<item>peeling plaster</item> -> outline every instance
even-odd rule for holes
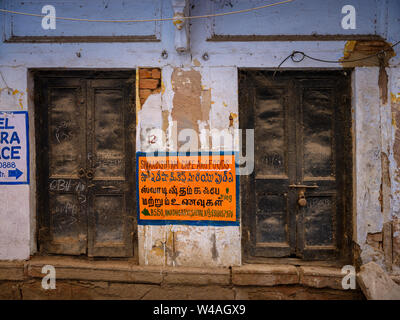
[[[202,150],[210,150],[210,129],[214,129],[209,119],[212,112],[220,109],[225,118],[225,122],[228,127],[230,114],[237,115],[238,111],[237,98],[237,88],[235,84],[220,82],[221,77],[237,77],[236,68],[203,68],[199,69],[187,68],[174,68],[167,66],[162,69],[162,77],[165,89],[161,91],[161,105],[159,100],[149,100],[151,96],[146,101],[139,113],[139,128],[147,128],[157,127],[168,131],[168,138],[164,146],[167,151],[177,151],[173,135],[177,133],[176,122],[182,117],[187,118],[188,112],[196,112],[191,121],[179,124],[177,126],[194,128],[200,135],[200,145]],[[162,226],[146,226],[138,225],[139,237],[139,264],[153,265],[202,266],[219,266],[240,265],[241,261],[240,227],[188,226],[184,225]],[[137,143],[143,152],[146,141],[142,141]],[[174,235],[175,250],[173,249],[171,241],[171,231]],[[212,104],[210,99],[214,99],[218,103]],[[193,110],[193,101],[198,110]],[[223,101],[230,105],[224,106]],[[237,117],[234,126],[237,126]],[[178,88],[181,95],[177,94]],[[217,143],[214,148],[218,149]],[[211,239],[205,242],[204,239]]]
[[[202,95],[201,77],[201,73],[192,69],[188,70],[184,70],[180,68],[175,68],[171,78],[172,85],[174,92],[172,116],[173,121],[176,121],[178,134],[185,129],[194,129],[198,134],[199,130],[197,122],[199,120],[204,120],[203,116],[201,99]],[[183,141],[178,141],[178,148],[179,148],[186,143]],[[196,145],[199,146],[199,140]]]
[[[355,150],[356,172],[356,209],[357,219],[356,226],[357,230],[356,235],[356,241],[361,250],[361,259],[364,264],[372,254],[378,260],[378,255],[367,243],[367,234],[381,232],[384,220],[381,210],[381,204],[379,200],[382,180],[381,160],[380,107],[378,81],[379,68],[357,68],[354,77],[354,104],[356,122],[353,131],[356,146]]]
[[[201,97],[207,89],[211,97],[208,120],[196,121],[193,125],[202,133],[200,143],[202,148],[209,148],[208,141],[205,131],[215,129],[237,128],[238,122],[232,114],[238,114],[237,89],[237,68],[274,68],[293,50],[303,50],[313,56],[318,56],[331,60],[337,60],[341,57],[345,41],[278,41],[232,42],[218,42],[206,41],[209,33],[203,19],[192,22],[191,30],[194,41],[191,45],[192,56],[178,55],[173,48],[174,24],[161,24],[162,40],[155,43],[80,43],[31,45],[27,44],[1,44],[0,66],[9,86],[25,93],[28,68],[136,68],[140,66],[152,66],[161,68],[164,81],[161,85],[161,92],[137,107],[137,151],[145,151],[148,131],[155,128],[168,131],[168,141],[157,141],[167,150],[177,150],[172,138],[173,128],[174,91],[170,80],[175,68],[192,68],[201,74]],[[391,178],[390,193],[392,204],[382,206],[394,217],[393,224],[394,246],[400,247],[400,224],[395,222],[400,220],[400,133],[397,128],[400,122],[400,75],[397,58],[389,61],[388,75],[391,94],[391,108],[384,108],[377,85],[379,74],[376,61],[372,68],[356,68],[354,129],[355,141],[357,146],[355,160],[355,200],[356,214],[354,218],[356,243],[363,247],[362,257],[365,261],[373,257],[379,260],[374,248],[366,244],[368,235],[382,231],[382,223],[387,217],[378,198],[385,199],[385,192],[381,186],[386,173],[382,168],[387,161],[384,157],[388,158]],[[170,230],[176,234],[176,249],[181,253],[175,258],[177,265],[198,266],[220,266],[237,265],[241,263],[240,227],[146,226],[138,225],[140,265],[165,265],[165,249],[153,249],[160,246],[160,241],[166,241]],[[36,240],[29,236],[31,231],[29,198],[33,191],[27,186],[3,186],[0,191],[2,199],[9,199],[0,211],[0,241],[0,259],[26,259],[32,253],[29,249],[30,243]],[[13,96],[2,90],[0,100],[0,110],[20,110],[19,98],[23,99],[22,104],[27,109],[27,94]],[[390,151],[386,146],[380,130],[387,122],[382,116],[387,110],[392,114],[389,124],[392,128]],[[326,64],[305,59],[300,65],[287,60],[286,68],[327,68]],[[357,50],[355,44],[346,46],[349,53],[345,54],[346,59],[355,58],[353,51]],[[215,235],[215,245],[219,256],[214,260],[212,255],[213,241],[206,241]],[[195,14],[205,14],[208,9],[196,4]],[[389,33],[393,37],[399,35],[395,23]],[[168,51],[169,59],[160,59],[160,53],[164,50]],[[207,51],[210,59],[204,62],[201,57]],[[212,150],[219,150],[221,146],[217,143],[212,145]],[[85,53],[78,59],[75,53],[80,51]],[[238,150],[238,140],[235,136],[235,149]],[[254,31],[244,27],[243,31],[250,33]],[[393,259],[400,264],[400,255]],[[163,12],[168,13],[169,8],[163,8]],[[384,110],[377,112],[376,107]]]
[[[343,56],[340,60],[343,67],[347,68],[354,67],[362,67],[381,66],[381,59],[377,56],[362,60],[349,62],[348,61],[361,59],[378,53],[383,50],[387,50],[383,58],[382,56],[383,64],[384,66],[388,66],[389,60],[396,55],[395,51],[391,47],[392,44],[384,41],[370,40],[361,40],[357,41],[346,41],[343,51]]]

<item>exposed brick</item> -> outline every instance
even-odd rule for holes
[[[159,81],[160,80],[152,79],[140,79],[139,84],[139,88],[142,89],[156,89],[158,87]]]
[[[382,233],[380,232],[378,233],[368,233],[367,236],[367,244],[368,244],[377,249],[382,250],[383,248],[383,240]]]
[[[160,69],[153,69],[152,72],[152,78],[155,79],[160,79],[161,77],[161,73]]]
[[[146,100],[148,97],[152,92],[151,90],[147,89],[141,89],[140,91],[139,89],[139,94],[140,98]]]
[[[152,78],[152,70],[150,69],[139,69],[139,75],[140,79],[145,79]]]

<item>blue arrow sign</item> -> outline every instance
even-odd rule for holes
[[[9,170],[8,173],[8,177],[15,177],[16,179],[16,180],[24,173],[17,168],[14,170]]]
[[[29,184],[30,169],[29,168],[29,134],[28,111],[2,111],[0,114],[0,129],[1,133],[0,146],[0,185],[10,185]]]

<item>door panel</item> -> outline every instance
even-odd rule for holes
[[[115,243],[118,245],[124,245],[124,224],[123,217],[120,213],[122,208],[124,208],[124,197],[120,195],[121,196],[109,195],[100,195],[95,197],[94,205],[95,219],[95,227],[96,229],[94,242],[100,244]]]
[[[334,127],[333,125],[335,120],[333,106],[333,93],[330,89],[304,88],[302,98],[302,112],[303,144],[303,153],[304,177],[334,177],[335,160],[334,153]]]
[[[131,104],[132,96],[128,92],[134,92],[132,85],[118,79],[101,79],[89,81],[89,94],[92,108],[89,113],[89,117],[91,132],[88,147],[92,156],[91,167],[94,176],[89,179],[89,206],[94,209],[89,211],[89,256],[112,256],[116,257],[125,256],[132,251],[132,243],[131,239],[133,234],[132,224],[133,220],[132,210],[134,202],[130,199],[134,198],[134,181],[132,161],[134,155],[128,128],[132,128],[134,123],[133,109]]]
[[[345,187],[349,171],[345,169],[344,157],[342,153],[345,130],[345,114],[348,107],[346,103],[342,103],[341,96],[345,96],[349,87],[349,78],[338,72],[315,73],[311,72],[283,72],[273,77],[271,73],[266,71],[241,71],[240,76],[240,123],[242,129],[254,128],[255,142],[255,168],[253,174],[242,179],[242,204],[244,228],[245,252],[248,257],[296,257],[306,259],[334,259],[338,257],[343,236],[344,198]],[[298,202],[301,197],[306,203]]]
[[[86,166],[85,158],[81,155],[85,154],[85,109],[81,102],[84,89],[79,79],[72,79],[62,80],[55,78],[43,79],[42,95],[47,106],[42,125],[46,126],[48,122],[46,134],[41,137],[47,137],[44,142],[43,147],[40,151],[43,155],[45,163],[49,163],[44,168],[46,176],[43,188],[48,195],[46,207],[49,214],[45,218],[46,222],[41,234],[47,234],[46,251],[53,253],[64,253],[76,255],[86,252],[86,220],[85,216],[86,208],[77,196],[75,190],[81,184],[78,174],[79,168]]]
[[[78,102],[77,91],[81,88],[65,88],[49,87],[50,98],[49,119],[49,140],[50,152],[49,156],[50,172],[50,177],[61,176],[65,176],[77,179],[77,173],[79,168],[82,163],[81,155],[84,147],[85,128],[79,125],[81,124],[74,119],[83,119],[85,116],[84,110]]]
[[[254,102],[255,156],[255,171],[251,189],[255,191],[255,220],[251,231],[254,232],[252,254],[256,256],[274,256],[278,257],[290,255],[293,251],[292,246],[295,240],[295,219],[290,213],[291,202],[293,202],[293,191],[287,188],[294,178],[295,172],[294,160],[295,156],[295,149],[294,145],[295,135],[288,129],[294,123],[291,116],[293,107],[288,101],[288,92],[293,84],[286,81],[273,81],[260,75],[255,76]]]
[[[123,122],[124,111],[123,90],[94,89],[94,137],[95,135],[94,155],[97,162],[96,165],[95,179],[124,179],[125,175],[124,142],[124,135]]]
[[[126,257],[133,256],[133,231],[135,202],[134,179],[134,148],[135,134],[134,85],[132,74],[126,72],[122,78],[117,78],[112,73],[109,80],[106,75],[80,72],[79,76],[74,76],[67,72],[52,76],[39,74],[36,79],[37,94],[35,98],[36,105],[41,107],[36,113],[38,170],[38,190],[39,246],[42,252],[73,255],[86,254],[90,256]]]
[[[309,247],[316,246],[334,246],[334,227],[335,199],[332,197],[307,196],[307,206],[304,210],[305,222],[304,228],[305,246]]]
[[[287,178],[287,165],[288,161],[287,156],[287,116],[285,100],[285,88],[267,87],[269,88],[257,88],[256,92],[257,98],[257,103],[255,107],[255,123],[256,131],[255,131],[257,143],[255,146],[256,164],[256,177],[271,176],[278,176]]]
[[[336,112],[341,107],[338,103],[337,95],[338,79],[325,78],[320,80],[300,79],[297,83],[297,91],[299,95],[298,114],[298,122],[299,156],[298,163],[301,167],[298,176],[298,181],[305,185],[312,186],[318,186],[318,188],[306,190],[307,207],[298,207],[298,241],[297,248],[298,256],[308,259],[318,258],[325,259],[338,256],[337,237],[337,201],[336,196],[339,185],[336,179],[336,168],[338,164],[342,167],[341,158],[337,159],[335,150],[336,136],[341,132],[335,132]]]

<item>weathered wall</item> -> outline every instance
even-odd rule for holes
[[[26,259],[35,247],[31,247],[31,228],[35,225],[30,218],[30,189],[29,185],[9,186],[4,185],[0,187],[0,194],[3,205],[0,211],[0,260],[5,259]],[[27,110],[27,73],[26,68],[11,64],[7,65],[1,64],[1,71],[6,82],[1,84],[0,93],[0,110]]]
[[[400,127],[400,70],[397,66],[396,68],[391,68],[390,87],[390,101],[392,116],[392,134],[391,136],[393,144],[393,150],[391,170],[391,189],[393,209],[392,208],[393,230],[392,228],[393,236],[393,262],[395,271],[400,271]]]
[[[354,114],[354,121],[353,132],[355,149],[354,160],[355,166],[354,170],[355,180],[355,204],[356,240],[361,248],[361,257],[364,263],[369,259],[378,259],[383,264],[383,253],[375,249],[367,244],[367,235],[377,233],[382,231],[384,217],[381,211],[380,200],[380,189],[382,172],[381,163],[382,150],[381,131],[381,108],[379,98],[378,75],[379,71],[378,68],[371,67],[369,68],[357,68],[354,74],[353,84],[354,88],[353,104]]]
[[[156,93],[149,96],[138,112],[138,135],[137,145],[138,151],[152,151],[155,144],[157,149],[165,151],[176,151],[184,145],[190,147],[187,151],[208,150],[219,150],[219,146],[211,140],[210,130],[229,128],[230,123],[229,118],[231,114],[238,114],[237,89],[237,81],[226,81],[226,79],[237,79],[237,69],[232,67],[211,67],[203,68],[193,65],[189,67],[183,68],[164,66],[162,73],[163,89],[161,93]],[[188,226],[171,225],[163,226],[139,225],[138,229],[139,237],[139,258],[140,264],[160,265],[207,265],[211,266],[226,265],[239,265],[241,261],[240,227]],[[178,134],[185,129],[193,129],[201,138],[194,137],[192,146],[188,145],[185,134]],[[166,140],[162,140],[155,129],[167,131]],[[233,125],[238,128],[238,121]]]
[[[325,11],[318,1],[312,1],[313,7],[306,6],[298,10],[289,4],[282,8],[220,19],[214,31],[211,19],[191,20],[191,54],[178,54],[174,47],[174,25],[169,21],[150,28],[160,42],[92,43],[0,43],[0,70],[6,83],[0,78],[0,110],[29,110],[31,119],[35,108],[29,96],[34,91],[28,84],[29,68],[125,68],[136,69],[140,67],[160,68],[162,72],[161,92],[151,94],[137,110],[137,151],[145,151],[153,144],[168,152],[176,150],[174,135],[177,128],[194,128],[201,133],[198,149],[219,151],[218,142],[208,142],[205,130],[238,128],[238,116],[237,67],[274,68],[294,50],[302,50],[310,55],[336,61],[343,57],[346,41],[332,39],[328,41],[307,41],[299,37],[296,41],[206,41],[215,32],[228,35],[238,18],[252,23],[243,23],[231,34],[279,34],[280,28],[278,21],[268,19],[269,11],[274,15],[283,11],[287,17],[295,11],[297,24],[285,29],[285,34],[298,34],[301,29],[308,36],[316,27],[310,24],[318,14],[333,22],[320,25],[320,34],[372,34],[385,36],[393,44],[400,33],[398,12],[399,3],[395,1],[372,1],[369,7],[362,1],[353,1],[360,10],[357,31],[344,31],[338,28],[342,16],[340,10],[346,1],[330,2]],[[361,249],[363,262],[373,259],[383,262],[383,254],[367,243],[368,235],[382,232],[383,223],[400,217],[399,170],[398,144],[398,117],[400,84],[399,59],[396,55],[386,69],[389,76],[389,103],[380,102],[378,67],[357,67],[354,72],[353,90],[355,161],[354,236]],[[138,226],[140,264],[203,266],[239,265],[241,261],[240,227],[182,226]],[[0,260],[26,259],[36,251],[35,219],[36,213],[34,183],[29,186],[0,186],[0,195],[3,201],[0,211]],[[191,15],[206,14],[216,5],[217,10],[233,10],[243,7],[235,1],[209,1],[197,0],[192,2]],[[299,64],[289,60],[282,67],[287,68],[329,68],[333,66],[306,59]],[[154,127],[168,132],[168,140],[149,143],[148,134]],[[150,6],[135,12],[138,18],[159,16],[159,11]],[[87,5],[75,12],[70,10],[70,16],[90,14],[97,5]],[[162,1],[162,16],[172,16],[170,1]],[[398,223],[394,225],[394,248],[399,248],[400,228]],[[116,17],[117,12],[101,6],[103,18]],[[389,166],[391,185],[381,183]],[[29,26],[40,28],[40,19],[30,18]],[[394,249],[395,261],[399,261],[399,249]],[[135,27],[132,32],[140,35],[143,30]],[[168,54],[166,60],[160,56],[164,49]],[[35,158],[31,156],[31,168],[35,168]],[[30,11],[20,5],[19,11]],[[102,25],[97,31],[111,27]],[[246,7],[258,4],[250,1]],[[31,154],[35,148],[31,139]],[[269,26],[265,21],[277,22]],[[32,123],[31,137],[35,136]],[[202,59],[207,52],[209,60]],[[75,26],[71,34],[78,32]],[[34,169],[30,180],[34,181]],[[320,5],[321,11],[313,10]],[[12,88],[9,93],[5,86]],[[123,35],[122,29],[117,33]]]

